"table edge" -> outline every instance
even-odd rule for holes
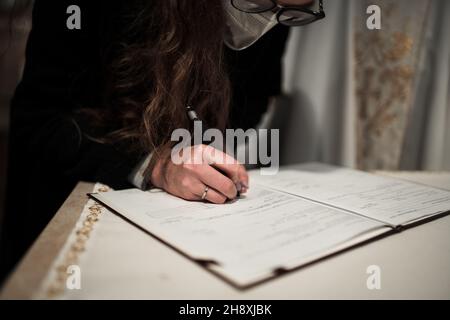
[[[0,300],[9,299],[13,300],[20,299],[31,299],[34,293],[38,291],[53,262],[65,244],[79,218],[81,215],[84,207],[88,200],[87,193],[92,192],[95,184],[87,182],[79,182],[64,203],[39,236],[33,245],[29,249],[7,279],[0,293]]]

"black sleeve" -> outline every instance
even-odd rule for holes
[[[48,222],[80,180],[99,181],[116,188],[128,187],[127,176],[139,158],[128,152],[128,146],[107,145],[96,142],[86,137],[93,135],[98,129],[80,116],[78,110],[82,108],[95,108],[101,105],[102,99],[103,69],[105,65],[103,61],[103,43],[109,43],[110,27],[122,28],[115,19],[121,13],[116,9],[129,2],[109,0],[36,0],[34,4],[32,29],[27,46],[26,59],[23,76],[11,103],[6,209],[1,231],[1,275],[10,270]],[[78,5],[81,10],[81,30],[67,30],[66,23],[68,16],[67,9],[70,5]]]
[[[100,181],[117,188],[127,186],[127,176],[139,159],[127,152],[127,148],[96,142],[89,138],[97,130],[78,113],[79,108],[95,108],[101,104],[102,76],[102,37],[103,27],[113,20],[115,6],[103,1],[59,1],[37,0],[34,5],[32,30],[29,39],[26,54],[26,63],[22,80],[16,91],[12,104],[11,117],[12,144],[19,146],[13,149],[19,156],[38,163],[48,170],[47,175],[56,173],[69,179],[79,180]],[[81,10],[81,30],[69,30],[65,24],[69,15],[65,12],[70,5],[78,5]]]

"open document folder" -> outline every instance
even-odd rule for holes
[[[223,205],[184,201],[161,191],[154,190],[145,192],[137,189],[122,190],[90,195],[117,213],[192,259],[197,261],[238,287],[246,287],[364,242],[450,211],[450,192],[439,189],[353,170],[318,164],[308,164],[284,169],[274,176],[259,176],[259,172],[252,172],[252,184],[249,193],[237,201]]]

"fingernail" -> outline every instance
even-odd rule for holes
[[[244,182],[240,182],[241,186],[246,189],[249,189],[248,185]]]
[[[238,192],[241,192],[242,188],[242,186],[240,182],[237,182],[235,185]]]

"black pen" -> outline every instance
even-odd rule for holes
[[[196,121],[200,121],[202,124],[202,128],[207,131],[207,128],[199,117],[194,109],[191,105],[187,105],[186,109],[189,119],[195,124]],[[235,185],[237,191],[237,195],[238,199],[241,195],[242,186],[243,187],[247,189],[248,189],[248,185],[247,187],[243,182],[238,181],[237,183],[233,181]],[[218,171],[224,175],[227,176],[223,171],[217,168],[214,168]]]

